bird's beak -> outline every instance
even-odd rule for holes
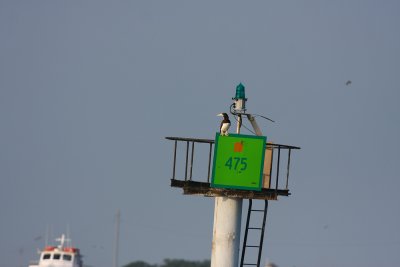
[[[216,115],[219,116],[223,117],[223,114],[221,113]]]

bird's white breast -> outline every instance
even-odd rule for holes
[[[224,132],[228,131],[229,127],[230,127],[230,123],[223,123],[221,127],[221,132]]]

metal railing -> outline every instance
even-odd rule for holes
[[[165,137],[169,140],[174,141],[173,165],[172,176],[172,180],[191,181],[210,183],[212,166],[212,157],[214,145],[214,140],[208,139],[189,138],[177,137]],[[291,151],[294,150],[300,149],[299,147],[272,143],[266,143],[266,149],[272,149],[271,160],[270,183],[272,183],[272,177],[275,177],[274,185],[270,184],[269,189],[282,190],[288,190],[289,184],[289,178],[291,158]],[[193,176],[194,163],[195,157],[204,160],[207,156],[206,169],[207,176],[200,179],[194,179]],[[183,177],[179,177],[177,168],[178,163],[177,160],[177,155],[182,150],[178,149],[183,145],[183,153],[184,158],[183,173],[184,173]],[[205,152],[203,146],[203,155],[199,155],[195,153],[200,145],[207,147]],[[284,170],[285,172],[285,181],[284,185],[280,185],[280,176]],[[282,153],[286,152],[286,156]],[[276,157],[273,156],[277,153]]]

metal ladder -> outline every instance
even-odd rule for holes
[[[240,263],[240,267],[247,266],[255,266],[260,267],[260,262],[261,258],[263,241],[264,237],[265,225],[267,214],[268,204],[268,200],[265,200],[265,204],[264,209],[252,209],[252,199],[249,199],[249,203],[247,216],[246,227],[244,235],[244,236],[241,259]],[[258,249],[258,254],[257,263],[244,263],[246,251],[247,248],[251,248]],[[250,227],[250,220],[252,212],[262,212],[263,214],[262,223],[261,227],[253,227],[255,226]],[[247,241],[249,230],[254,231],[259,231],[260,233],[260,237],[259,244],[257,245],[249,245],[248,246]]]

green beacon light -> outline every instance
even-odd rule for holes
[[[236,88],[236,93],[234,98],[231,99],[234,100],[234,109],[236,113],[245,113],[246,109],[245,108],[245,103],[247,100],[245,97],[245,87],[241,82]]]
[[[234,98],[236,100],[241,99],[245,99],[245,88],[243,84],[241,82],[236,88],[236,94]]]

